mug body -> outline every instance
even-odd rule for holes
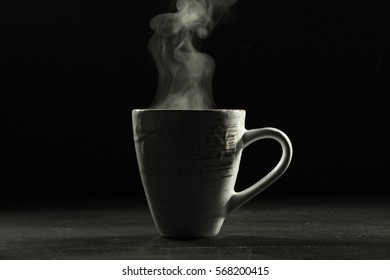
[[[242,136],[244,132],[245,110],[173,110],[139,109],[132,112],[133,130],[136,153],[142,181],[148,202],[156,227],[162,236],[178,238],[208,237],[217,235],[226,216],[226,206],[233,193],[242,150],[240,146]]]

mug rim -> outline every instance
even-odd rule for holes
[[[245,112],[245,110],[243,109],[159,109],[147,108],[145,109],[132,109],[133,112]]]

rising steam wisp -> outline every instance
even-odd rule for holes
[[[193,40],[197,37],[202,39],[208,36],[214,27],[219,21],[227,10],[236,1],[226,0],[179,0],[176,2],[177,12],[162,14],[155,17],[150,21],[150,26],[155,32],[149,43],[149,47],[157,66],[159,77],[158,89],[154,103],[152,107],[160,109],[206,109],[215,108],[212,96],[212,79],[215,67],[214,60],[208,55],[197,51],[193,44]]]

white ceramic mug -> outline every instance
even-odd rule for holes
[[[219,109],[203,110],[175,110],[137,109],[132,111],[133,129],[136,153],[142,181],[150,209],[156,226],[160,234],[165,237],[178,238],[209,237],[217,235],[226,217],[235,210],[258,194],[274,182],[285,172],[289,165],[292,157],[292,148],[289,138],[280,130],[273,128],[263,128],[248,130],[244,128],[246,111],[242,110]],[[273,170],[255,184],[240,192],[235,192],[234,188],[242,152],[244,148],[253,142],[265,138],[270,138],[278,141],[281,145],[283,152],[280,160]]]

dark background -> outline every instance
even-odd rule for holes
[[[2,198],[81,197],[143,197],[132,139],[131,112],[132,108],[146,108],[151,105],[157,83],[157,76],[154,64],[147,50],[147,44],[152,34],[147,22],[154,16],[167,11],[168,1],[149,0],[87,1],[51,1],[47,3],[36,1],[23,2],[6,0],[0,2],[0,57],[1,171],[0,194]],[[218,108],[241,108],[247,111],[247,129],[274,125],[288,134],[294,146],[294,154],[291,166],[281,179],[265,191],[264,195],[389,195],[389,91],[390,38],[389,19],[383,4],[369,1],[363,4],[341,1],[336,5],[325,1],[312,1],[308,4],[300,1],[277,2],[273,1],[241,0],[232,9],[228,23],[218,26],[200,48],[215,59],[216,69],[213,86],[215,102]],[[244,153],[238,181],[238,190],[247,186],[271,169],[280,156],[278,143],[265,140],[247,148]]]

